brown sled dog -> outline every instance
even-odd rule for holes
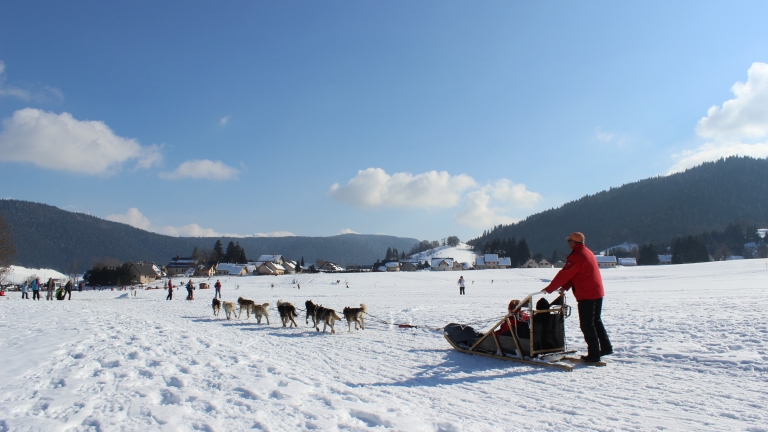
[[[218,316],[220,312],[221,308],[221,301],[218,299],[214,297],[212,303],[212,307],[214,316]]]
[[[292,327],[298,327],[294,319],[297,316],[296,309],[291,303],[286,302],[282,302],[282,300],[278,300],[277,304],[277,308],[281,318],[284,327],[288,326],[289,320]]]
[[[239,319],[241,315],[243,310],[245,309],[247,313],[247,319],[249,319],[251,310],[255,304],[256,303],[252,300],[243,298],[244,297],[239,297],[237,301],[239,308],[238,319]]]
[[[359,308],[354,308],[346,307],[343,309],[343,313],[348,323],[349,331],[351,331],[351,323],[354,322],[356,330],[358,330],[358,323],[360,328],[364,330],[364,316],[367,311],[365,304],[361,304]]]
[[[255,304],[252,308],[252,312],[260,325],[262,317],[263,315],[266,319],[266,323],[269,324],[269,316],[268,309],[269,303],[265,303],[261,305]]]
[[[236,316],[236,306],[234,302],[224,301],[222,304],[226,314],[227,320],[231,320],[231,316]]]
[[[311,299],[305,302],[306,312],[306,318],[305,323],[308,324],[308,321],[310,317],[312,318],[313,322],[313,327],[317,326],[315,319],[315,313],[317,305],[314,304]]]
[[[325,308],[317,304],[315,314],[316,330],[320,331],[318,325],[320,321],[324,323],[323,333],[325,331],[328,325],[332,328],[331,334],[335,334],[335,330],[334,325],[335,321],[340,321],[341,319],[336,313],[333,309]]]

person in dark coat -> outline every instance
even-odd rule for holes
[[[186,285],[186,288],[188,292],[187,300],[194,300],[193,293],[194,286],[191,280],[191,278]]]
[[[173,296],[173,284],[171,279],[169,279],[168,284],[168,294],[166,300],[172,300]]]
[[[73,285],[71,280],[70,280],[66,283],[65,288],[65,295],[68,295],[68,300],[71,300],[71,296]]]
[[[220,280],[217,280],[217,281],[214,286],[215,288],[215,297],[213,298],[221,298],[221,288],[222,286]]]
[[[53,300],[54,298],[54,293],[55,283],[51,277],[47,282],[47,293],[46,300]]]
[[[551,293],[558,289],[566,290],[571,289],[578,303],[580,327],[588,347],[588,356],[582,356],[582,360],[589,362],[595,362],[600,361],[601,356],[612,354],[613,350],[606,330],[601,319],[601,312],[604,294],[604,289],[600,272],[594,253],[585,246],[585,235],[579,232],[574,232],[566,239],[572,252],[568,257],[564,266],[542,292]]]

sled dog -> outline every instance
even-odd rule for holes
[[[311,299],[305,302],[306,312],[306,318],[305,323],[308,324],[308,321],[310,317],[313,319],[313,327],[316,327],[315,316],[315,312],[317,305],[314,304]]]
[[[346,307],[343,309],[343,313],[348,323],[349,331],[351,331],[351,323],[354,322],[356,330],[358,330],[358,323],[360,328],[364,330],[364,315],[367,311],[365,304],[361,304],[359,308],[354,308]]]
[[[282,300],[278,300],[277,304],[277,308],[281,318],[284,327],[288,326],[288,322],[291,321],[291,326],[298,327],[294,319],[295,316],[297,316],[296,309],[291,303],[286,302],[282,302]]]
[[[323,331],[324,333],[328,325],[332,328],[331,334],[335,334],[335,330],[334,325],[335,321],[340,321],[340,318],[333,309],[325,308],[320,305],[316,306],[315,321],[318,324],[322,321],[324,325]],[[315,326],[316,330],[320,331],[318,325]]]
[[[238,318],[239,319],[244,309],[247,313],[247,319],[251,318],[250,317],[250,312],[253,307],[256,303],[252,300],[243,298],[244,297],[239,297],[237,301],[239,305],[239,309]]]
[[[234,316],[236,311],[236,306],[234,302],[223,301],[222,304],[226,314],[227,320],[231,320],[231,316]]]
[[[220,312],[221,308],[221,301],[218,299],[214,297],[212,303],[212,307],[214,316],[218,316]]]
[[[259,324],[261,323],[262,316],[264,316],[268,325],[269,323],[269,316],[268,309],[269,303],[265,303],[261,305],[253,304],[252,311]]]

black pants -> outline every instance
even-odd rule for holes
[[[71,296],[72,290],[70,289],[65,291],[65,294],[68,295],[68,300],[71,300]]]
[[[173,290],[169,290],[168,296],[167,296],[166,300],[172,300],[173,294]]]
[[[213,298],[219,297],[217,298],[221,298],[221,295],[220,288],[216,288],[215,291],[215,297]]]
[[[465,293],[465,287],[460,287],[460,295],[464,295]]]
[[[588,356],[594,358],[599,358],[602,352],[612,351],[612,347],[607,333],[601,320],[602,298],[595,300],[582,300],[578,302],[580,327],[584,335],[584,339],[588,346]]]
[[[33,290],[33,298],[31,299],[36,300],[34,299],[40,300],[40,291],[38,290]]]
[[[28,292],[22,292],[22,299],[29,299]]]

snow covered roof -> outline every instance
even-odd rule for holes
[[[217,267],[217,272],[227,272],[230,274],[240,274],[246,265],[242,264],[226,263],[220,263]]]
[[[511,258],[507,257],[502,257],[504,258],[499,258],[498,263],[499,266],[511,266]]]
[[[625,258],[618,258],[618,262],[620,265],[627,266],[637,265],[636,259],[633,257],[629,257]]]
[[[380,266],[376,269],[381,272],[385,272],[387,271],[387,267],[385,266]]]
[[[270,255],[261,255],[258,260],[259,261],[264,262],[268,261],[272,262],[276,262],[281,260],[285,261],[284,260],[282,255],[268,254]]]
[[[465,270],[469,270],[473,268],[473,266],[472,264],[468,262],[464,262],[463,264],[462,262],[462,266]]]
[[[484,256],[484,260],[486,263],[493,262],[498,262],[499,260],[498,254],[485,254]]]
[[[399,262],[394,262],[394,261],[392,262],[387,262],[385,265],[386,267],[391,268],[395,267],[399,267]]]
[[[476,260],[476,265],[479,266],[484,266],[485,264],[485,262],[484,257],[477,257]]]
[[[616,263],[618,259],[614,256],[610,256],[596,255],[595,257],[598,263]]]
[[[434,267],[438,267],[443,262],[445,262],[447,266],[448,266],[452,267],[454,262],[454,258],[433,258],[431,261],[431,266]]]

